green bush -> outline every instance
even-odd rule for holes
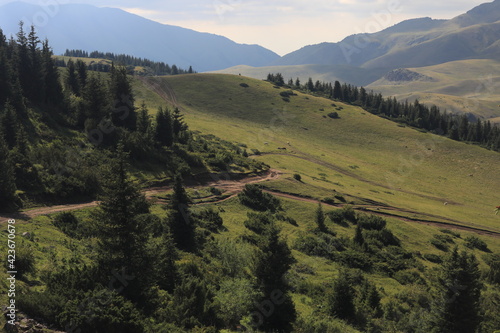
[[[360,227],[366,230],[375,230],[380,231],[386,227],[386,220],[381,217],[374,215],[360,215],[358,218],[357,222]]]
[[[72,238],[80,239],[87,236],[87,231],[81,224],[78,218],[71,212],[63,212],[58,214],[54,217],[53,224],[55,226],[68,236]]]
[[[436,238],[432,238],[429,242],[438,249],[442,251],[447,252],[449,249],[448,245],[444,242],[443,241]]]
[[[425,285],[425,281],[417,270],[413,269],[406,269],[408,270],[403,270],[399,271],[394,274],[394,279],[396,280],[403,285],[412,284],[418,284]]]
[[[96,289],[86,293],[81,300],[72,300],[64,305],[64,309],[58,317],[60,324],[64,327],[78,328],[80,332],[85,333],[105,332],[110,333],[139,333],[144,331],[142,316],[132,303],[116,293],[107,289]]]
[[[293,178],[298,181],[301,181],[301,175],[297,173],[293,175]]]
[[[201,221],[201,225],[207,229],[213,232],[217,232],[223,229],[223,220],[219,213],[212,208],[211,208],[206,209],[201,211],[202,212],[192,213],[193,216]]]
[[[490,252],[486,243],[481,239],[475,236],[467,236],[465,239],[465,246],[467,246],[469,248],[473,249],[475,248],[485,252]]]
[[[16,278],[22,279],[28,274],[35,272],[35,260],[33,248],[30,246],[26,246],[28,245],[24,243],[16,248],[15,267],[17,271]]]
[[[345,249],[343,242],[339,239],[331,235],[323,233],[317,235],[311,234],[302,234],[298,237],[294,243],[293,248],[301,252],[310,256],[317,256],[326,258],[332,260],[336,258],[336,252],[341,251]]]
[[[40,318],[44,322],[55,326],[61,329],[66,328],[58,320],[59,316],[64,310],[67,299],[61,295],[55,294],[46,291],[44,292],[38,292],[20,293],[16,299],[16,304],[19,308],[22,311],[33,318]]]
[[[273,212],[277,211],[281,209],[281,203],[279,199],[268,193],[263,192],[258,185],[252,184],[247,184],[242,192],[237,195],[241,203],[242,204],[255,210],[262,211],[269,211]]]
[[[428,253],[423,255],[423,258],[428,261],[439,264],[440,263],[443,261],[442,256],[437,255],[432,253]]]
[[[255,213],[249,212],[247,215],[248,219],[244,222],[244,226],[250,230],[260,235],[264,233],[267,229],[273,222],[273,216],[268,213]]]
[[[331,119],[336,119],[340,118],[338,114],[339,113],[335,111],[333,112],[328,113],[328,117],[333,118]]]

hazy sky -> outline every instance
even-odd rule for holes
[[[162,23],[180,26],[203,32],[209,32],[225,36],[239,43],[258,44],[270,49],[279,54],[283,55],[307,45],[323,42],[336,42],[354,33],[379,31],[406,19],[421,17],[443,18],[448,19],[463,13],[480,4],[489,1],[483,0],[420,0],[279,0],[138,0],[24,0],[27,2],[39,4],[68,3],[85,3],[103,7],[116,7]],[[12,0],[0,0],[0,5],[10,2]]]

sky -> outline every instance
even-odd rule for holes
[[[90,4],[100,7],[112,7],[119,8],[161,23],[179,26],[202,32],[209,32],[227,37],[238,43],[259,44],[281,55],[294,51],[304,46],[324,42],[337,42],[350,35],[363,32],[371,33],[382,30],[407,19],[422,17],[430,17],[436,19],[449,19],[461,14],[488,0],[423,0],[419,1],[411,0],[140,0],[23,0],[23,1],[42,5],[72,3],[81,3]],[[0,5],[10,2],[12,0],[0,0]]]

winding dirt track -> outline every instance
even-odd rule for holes
[[[468,225],[464,222],[443,217],[394,207],[371,205],[354,205],[353,208],[360,211],[385,217],[395,218],[406,222],[419,223],[449,229],[463,230],[493,237],[500,238],[500,232],[486,229],[472,225]],[[205,198],[198,204],[217,203],[225,201],[234,197],[241,192],[246,184],[259,183],[278,178],[281,176],[281,171],[271,169],[259,175],[244,177],[233,175],[220,176],[214,175],[210,175],[201,180],[190,181],[186,187],[196,189],[211,186],[224,190],[224,198],[222,199],[216,196],[210,196]],[[98,206],[98,201],[91,202],[43,207],[32,209],[11,214],[0,214],[0,225],[4,223],[9,219],[16,219],[29,220],[37,216],[51,214],[65,211],[69,211]],[[285,193],[264,189],[265,192],[270,193],[276,196],[298,201],[313,203],[319,202],[312,198],[306,198],[293,194]],[[165,186],[153,187],[143,190],[146,197],[160,202],[163,200],[154,196],[165,192],[171,190],[171,186]],[[336,204],[322,203],[326,206],[339,207],[345,206],[345,204]],[[402,216],[399,214],[412,214],[425,217],[416,217]]]

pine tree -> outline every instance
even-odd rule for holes
[[[172,115],[172,122],[173,134],[176,139],[180,142],[182,143],[186,143],[185,140],[186,139],[185,135],[188,128],[188,127],[183,118],[183,116],[178,108],[175,108]]]
[[[16,195],[16,187],[15,180],[14,167],[11,160],[9,150],[6,143],[3,138],[1,131],[0,132],[0,190],[0,211],[9,211],[14,210],[18,208],[18,199]]]
[[[442,333],[461,333],[474,332],[480,323],[479,306],[482,285],[480,281],[480,273],[477,260],[474,255],[464,251],[460,253],[456,247],[449,256],[443,263],[439,285],[441,296],[434,305],[434,310],[437,317],[434,324]]]
[[[62,89],[59,78],[59,71],[52,58],[53,53],[48,44],[48,40],[45,40],[42,45],[42,65],[44,84],[44,100],[46,103],[50,103],[54,105],[58,105],[63,99]]]
[[[155,140],[159,145],[168,147],[172,146],[174,140],[173,123],[172,117],[168,109],[164,110],[161,106],[156,114],[155,135]]]
[[[332,290],[328,293],[327,298],[327,308],[330,314],[338,318],[350,321],[354,320],[355,316],[355,308],[354,303],[355,293],[353,288],[351,285],[346,272],[345,271],[341,271],[336,281],[334,282]]]
[[[17,131],[18,131],[19,123],[18,119],[17,114],[14,108],[8,100],[4,106],[4,113],[0,119],[0,130],[3,134],[3,138],[5,141],[9,149],[13,149],[16,145]]]
[[[4,104],[10,96],[11,92],[11,77],[12,73],[11,62],[7,55],[7,44],[5,36],[0,28],[0,105],[4,105]]]
[[[78,59],[75,64],[78,77],[79,84],[82,89],[86,89],[85,88],[87,82],[88,74],[87,66],[82,60]]]
[[[315,219],[316,224],[319,231],[323,232],[327,232],[327,228],[325,224],[325,216],[322,207],[321,203],[318,203],[318,207],[315,214],[316,214]]]
[[[109,108],[106,89],[102,83],[100,76],[93,75],[89,78],[83,95],[85,103],[85,117],[91,119],[98,123],[105,117],[108,115]]]
[[[129,130],[134,131],[136,127],[137,116],[134,104],[134,99],[131,84],[127,76],[127,72],[125,67],[121,67],[117,69],[112,65],[111,72],[110,88],[109,89],[113,103],[112,108],[112,119],[114,126],[123,127]]]
[[[289,294],[290,287],[283,278],[286,272],[289,270],[294,259],[288,246],[284,240],[280,239],[280,230],[273,222],[267,226],[259,241],[260,254],[258,256],[255,274],[258,285],[260,285],[262,292],[266,299],[261,304],[263,308],[265,302],[268,307],[267,311],[272,312],[268,315],[264,314],[263,322],[261,328],[268,331],[290,332],[291,326],[297,315],[293,302]],[[275,311],[270,311],[271,306]]]
[[[126,155],[123,151],[123,146],[119,143],[117,151],[117,156],[109,165],[103,181],[103,192],[96,216],[100,231],[98,245],[98,256],[97,261],[104,280],[108,279],[113,273],[124,272],[128,275],[134,277],[134,283],[127,286],[124,290],[124,294],[133,301],[142,301],[142,295],[148,291],[152,268],[147,256],[148,254],[146,250],[147,236],[142,225],[136,220],[139,215],[149,213],[149,205],[145,197],[136,185],[128,178],[125,168]]]
[[[342,89],[341,85],[339,81],[335,81],[334,85],[333,94],[333,99],[339,100],[342,101],[343,99]]]
[[[361,226],[358,224],[356,228],[354,238],[353,236],[353,241],[355,244],[362,245],[364,244],[364,239]]]
[[[80,96],[80,87],[77,75],[76,70],[75,64],[72,59],[69,59],[66,66],[66,72],[67,72],[65,81],[67,87],[71,92],[77,96]]]
[[[147,134],[149,132],[151,125],[151,120],[145,102],[143,101],[139,109],[137,119],[137,131],[143,134]]]
[[[168,224],[172,234],[176,246],[181,249],[187,251],[192,251],[195,247],[195,221],[190,216],[189,205],[191,204],[191,200],[187,194],[183,185],[183,181],[180,174],[175,174],[173,193],[167,207],[169,210]]]
[[[24,64],[24,66],[29,66],[30,78],[26,87],[26,93],[29,98],[35,101],[41,101],[45,90],[45,84],[43,76],[42,67],[42,62],[40,50],[38,46],[40,44],[40,40],[37,35],[34,27],[32,24],[30,32],[28,35],[28,46],[29,58],[30,62],[28,64]]]
[[[300,83],[301,85],[300,79],[297,77],[295,81],[295,84],[296,88],[300,88]]]
[[[178,279],[177,267],[174,261],[178,259],[178,254],[175,245],[174,241],[170,232],[167,228],[160,239],[160,244],[158,244],[157,252],[155,263],[158,285],[161,288],[167,291],[172,292],[175,286]]]

